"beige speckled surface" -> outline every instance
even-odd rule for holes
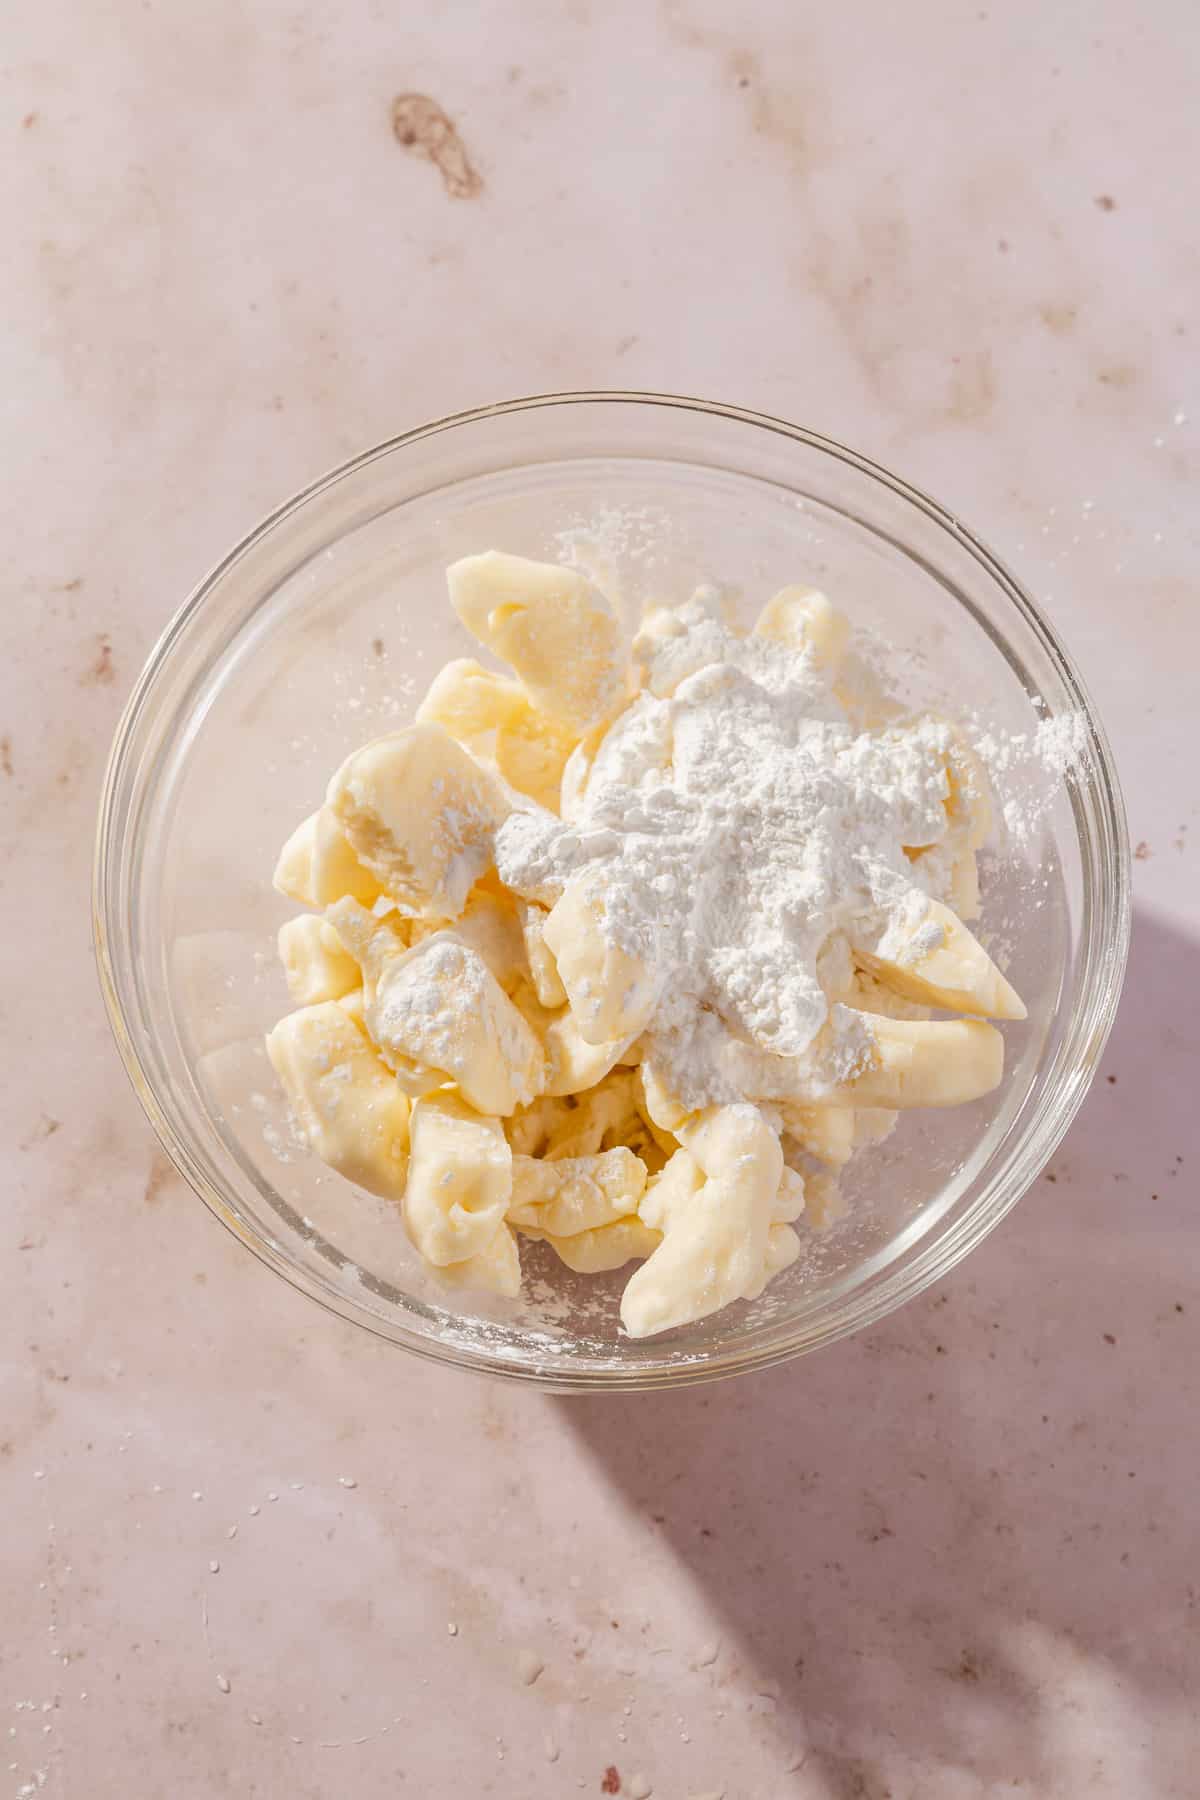
[[[1192,4],[856,4],[824,13],[775,0],[389,6],[12,3],[0,88],[6,269],[0,373],[6,453],[0,724],[4,1189],[0,1796],[553,1796],[607,1792],[828,1800],[1160,1800],[1197,1793],[1198,1159],[1196,680],[1197,282],[1200,31]],[[163,621],[200,572],[270,505],[344,455],[431,415],[522,390],[641,384],[740,401],[825,429],[902,470],[962,511],[1048,601],[1112,729],[1139,853],[1131,983],[1101,1079],[1051,1171],[989,1244],[928,1298],[859,1339],[749,1383],[609,1405],[543,1399],[437,1373],[333,1322],[268,1274],[224,1234],[158,1155],[109,1044],[90,960],[86,886],[100,762],[125,692]],[[392,100],[425,94],[455,122],[435,165],[418,154],[435,115]]]

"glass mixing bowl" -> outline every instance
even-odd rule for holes
[[[167,1153],[209,1206],[264,1262],[338,1314],[433,1360],[566,1390],[649,1388],[747,1371],[811,1349],[876,1320],[950,1270],[1014,1205],[1054,1150],[1087,1090],[1117,1006],[1130,926],[1129,853],[1118,784],[1103,731],[1056,633],[1006,569],[951,515],[903,481],[836,443],[771,418],[689,399],[631,393],[587,393],[522,399],[433,423],[359,456],[280,508],[224,559],[171,621],[143,671],[118,728],[103,793],[94,879],[95,941],[109,1016],[130,1077]],[[1027,1023],[1006,1026],[1007,1072],[988,1100],[947,1112],[907,1115],[892,1138],[852,1166],[844,1218],[825,1231],[805,1230],[802,1257],[759,1298],[658,1338],[635,1342],[620,1334],[616,1302],[628,1274],[575,1278],[541,1245],[524,1245],[525,1289],[519,1302],[442,1291],[425,1276],[394,1208],[333,1176],[297,1142],[263,1047],[264,1032],[290,1007],[273,940],[292,907],[270,887],[276,852],[351,747],[406,722],[445,659],[475,652],[445,600],[444,565],[490,545],[542,559],[583,559],[632,618],[648,599],[679,601],[702,579],[736,583],[747,622],[774,589],[794,581],[824,588],[853,620],[896,647],[888,678],[906,700],[1025,738],[1055,719],[1079,750],[1068,771],[1017,755],[1000,798],[1033,827],[986,860],[983,926],[1030,1009]]]

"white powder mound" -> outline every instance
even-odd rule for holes
[[[860,949],[874,948],[895,920],[923,909],[943,864],[910,860],[905,851],[936,844],[947,834],[948,759],[955,737],[948,723],[929,716],[867,732],[856,729],[811,654],[734,634],[702,603],[678,609],[682,631],[646,648],[646,687],[603,739],[570,819],[530,810],[513,815],[497,835],[497,867],[506,885],[552,905],[572,877],[582,877],[603,896],[606,935],[653,970],[660,998],[646,1034],[645,1050],[688,1106],[734,1101],[747,1094],[785,1097],[797,1083],[843,1081],[861,1065],[865,1048],[855,1013],[829,999],[817,961],[838,932]]]

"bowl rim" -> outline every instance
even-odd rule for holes
[[[838,1340],[880,1320],[950,1271],[1007,1216],[1057,1148],[1087,1094],[1119,1005],[1132,928],[1132,864],[1122,792],[1108,736],[1081,676],[1049,619],[1003,561],[952,511],[882,464],[825,434],[756,410],[682,394],[619,388],[532,393],[444,415],[377,443],[321,474],[270,511],[203,575],[168,621],[149,653],[118,719],[105,767],[94,844],[91,893],[94,955],[106,1013],[127,1077],[165,1153],[214,1214],[260,1261],[325,1310],[423,1359],[561,1392],[646,1391],[715,1380],[768,1367]],[[1097,809],[1102,852],[1096,908],[1100,979],[1084,999],[1084,1026],[1073,1062],[1060,1071],[1064,1091],[1018,1181],[990,1208],[973,1207],[950,1238],[939,1241],[938,1267],[907,1263],[877,1283],[811,1340],[778,1340],[655,1367],[564,1370],[552,1356],[535,1366],[413,1333],[395,1334],[354,1304],[322,1290],[243,1221],[177,1136],[130,1029],[114,955],[108,903],[114,844],[114,815],[135,728],[177,640],[234,564],[334,485],[400,449],[457,428],[540,408],[597,405],[656,407],[689,412],[768,431],[850,467],[921,513],[968,552],[1021,616],[1087,725],[1092,797]]]

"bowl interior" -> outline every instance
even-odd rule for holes
[[[650,600],[680,601],[702,579],[730,585],[746,624],[775,588],[797,580],[825,588],[859,628],[890,646],[883,673],[903,700],[1008,736],[1033,734],[1047,716],[1078,714],[1082,699],[1056,645],[954,524],[852,458],[743,416],[599,400],[483,414],[385,447],[286,508],[215,574],[164,638],[132,703],[111,771],[98,872],[103,954],[125,1053],[167,1147],[202,1193],[248,1243],[317,1298],[419,1351],[565,1385],[658,1381],[746,1366],[831,1338],[896,1303],[947,1267],[1018,1197],[1065,1127],[1107,1029],[1094,989],[1097,956],[1119,980],[1120,923],[1104,900],[1123,852],[1104,749],[1089,719],[1079,726],[1082,755],[1069,777],[1018,753],[1001,792],[1021,830],[984,859],[984,934],[1029,1006],[1028,1023],[1006,1027],[1006,1079],[990,1099],[950,1112],[908,1115],[888,1143],[859,1157],[845,1180],[846,1215],[823,1233],[801,1226],[803,1255],[758,1301],[643,1344],[618,1336],[617,1302],[628,1273],[577,1279],[543,1246],[523,1245],[524,1293],[517,1303],[443,1291],[425,1276],[394,1208],[333,1176],[297,1141],[263,1047],[263,1034],[290,1005],[273,946],[279,925],[294,911],[269,885],[276,852],[294,825],[320,802],[328,776],[354,745],[407,722],[445,659],[479,652],[449,611],[442,571],[452,558],[487,547],[585,563],[630,623]]]

